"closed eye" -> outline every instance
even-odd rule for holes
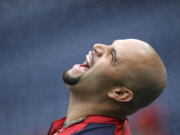
[[[111,51],[112,59],[113,62],[114,60],[114,53],[115,52]]]
[[[111,53],[112,57],[112,61],[115,62],[116,62],[116,52],[114,48],[112,48]]]

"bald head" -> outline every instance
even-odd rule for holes
[[[134,111],[145,106],[146,106],[156,99],[162,92],[166,85],[166,70],[164,65],[161,59],[155,50],[148,44],[142,41],[135,39],[127,39],[125,40],[117,40],[112,44],[117,46],[117,50],[119,50],[119,66],[117,66],[117,71],[121,73],[119,76],[118,80],[120,84],[124,86],[133,91],[134,95],[133,99],[130,101],[132,109],[134,107]]]

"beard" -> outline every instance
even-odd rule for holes
[[[66,84],[70,85],[74,85],[78,83],[83,75],[80,75],[76,77],[73,77],[68,74],[68,70],[65,70],[63,74],[63,80]]]

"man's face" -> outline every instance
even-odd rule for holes
[[[162,91],[166,83],[166,71],[164,66],[160,58],[153,48],[146,43],[142,41],[133,39],[127,39],[125,40],[118,40],[114,41],[111,45],[97,44],[94,45],[92,50],[87,54],[87,60],[82,64],[76,64],[70,69],[64,72],[63,78],[65,83],[67,83],[68,88],[71,92],[74,97],[85,102],[91,101],[96,103],[100,103],[110,101],[106,99],[112,98],[119,102],[128,102],[134,99],[135,104],[139,106],[132,111],[132,112],[139,108],[147,105],[153,101]],[[136,96],[133,96],[135,92]]]
[[[86,61],[84,63],[80,64],[76,64],[70,69],[65,71],[63,75],[64,82],[70,85],[74,85],[78,83],[79,83],[79,82],[83,76],[84,76],[89,73],[90,74],[89,72],[93,73],[94,72],[98,72],[96,71],[98,69],[93,67],[96,67],[99,60],[102,56],[104,52],[103,53],[104,49],[103,51],[104,48],[110,49],[110,47],[108,46],[102,45],[98,45],[98,48],[97,45],[95,45],[93,49],[94,50],[89,51],[89,52],[86,56]],[[109,55],[110,59],[114,60],[113,59],[115,58],[111,55],[115,55],[113,50]],[[102,59],[99,61],[104,60],[106,60],[103,62],[107,63],[109,62],[109,61],[107,57]],[[101,67],[102,66],[98,67],[99,68],[103,68],[103,66]]]
[[[82,64],[76,64],[70,69],[64,72],[63,77],[64,82],[70,86],[71,86],[71,88],[75,86],[82,88],[93,89],[105,89],[113,86],[114,83],[113,80],[117,81],[118,79],[122,80],[124,76],[125,78],[125,73],[130,67],[129,65],[129,61],[132,61],[130,63],[134,63],[131,59],[136,57],[137,56],[133,53],[140,47],[133,47],[133,45],[123,40],[115,40],[111,45],[97,44],[94,45],[92,50],[86,55],[87,60]]]
[[[123,43],[121,43],[121,40],[119,40],[114,42],[110,45],[99,44],[95,44],[93,47],[93,50],[89,51],[89,52],[86,56],[87,59],[86,60],[83,64],[76,64],[70,69],[64,72],[63,77],[64,82],[69,85],[74,86],[76,85],[92,87],[92,84],[95,88],[95,86],[99,87],[103,85],[105,86],[111,82],[112,78],[114,78],[120,74],[115,69],[120,65],[119,60],[121,56],[120,53]]]

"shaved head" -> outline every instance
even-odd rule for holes
[[[119,52],[121,60],[119,61],[121,62],[119,70],[122,73],[117,80],[117,82],[133,91],[135,97],[131,100],[130,105],[134,110],[135,111],[150,104],[153,101],[161,94],[166,85],[166,70],[164,65],[162,61],[156,51],[148,44],[142,41],[135,39],[128,39],[124,40],[117,40],[113,43],[119,46],[119,50],[124,50]]]

